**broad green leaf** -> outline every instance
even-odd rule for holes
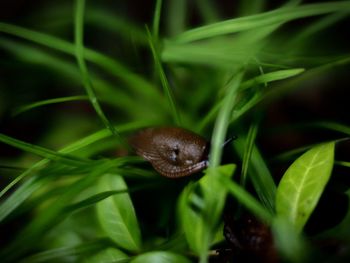
[[[222,177],[231,177],[235,169],[235,165],[227,165],[208,169],[205,176],[198,182],[194,184],[189,184],[182,193],[179,200],[179,208],[178,212],[182,226],[184,232],[189,246],[195,253],[203,259],[207,257],[208,251],[215,237],[215,234],[218,228],[218,224],[224,205],[227,192],[222,186],[219,179]]]
[[[191,261],[185,257],[181,255],[170,252],[156,251],[152,251],[154,252],[149,252],[138,256],[129,262],[132,263],[190,263]]]
[[[98,218],[102,228],[109,238],[110,238],[120,247],[132,251],[136,251],[140,250],[141,244],[141,235],[135,212],[133,205],[128,193],[117,194],[104,200],[97,204],[97,210]],[[122,177],[117,175],[108,174],[100,178],[98,188],[100,192],[123,190],[127,189],[127,186]]]
[[[276,211],[278,216],[285,218],[294,226],[296,230],[300,232],[303,228],[317,204],[324,189],[330,177],[334,160],[334,142],[330,142],[314,147],[305,153],[292,164],[285,173],[281,180],[277,189],[276,198]]]
[[[91,257],[87,258],[84,262],[85,263],[107,263],[124,262],[128,262],[126,261],[129,257],[123,252],[115,248],[109,247],[111,248],[107,248],[97,253]]]

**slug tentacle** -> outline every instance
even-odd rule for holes
[[[172,178],[176,178],[190,175],[194,173],[198,172],[207,167],[208,163],[208,144],[206,140],[200,136],[190,131],[181,128],[173,127],[161,127],[157,128],[148,128],[141,131],[129,139],[131,145],[135,150],[138,155],[149,161],[152,165],[161,175]]]

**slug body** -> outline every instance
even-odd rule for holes
[[[160,127],[158,128],[148,128],[139,132],[130,139],[130,144],[135,150],[137,154],[150,162],[156,171],[158,171],[161,175],[172,178],[184,177],[200,171],[208,166],[208,144],[206,140],[200,136],[190,131],[181,128],[173,127]]]

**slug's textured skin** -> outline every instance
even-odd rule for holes
[[[190,175],[194,173],[198,172],[207,167],[208,163],[208,144],[206,140],[200,136],[190,131],[181,128],[173,127],[160,127],[158,128],[148,128],[141,131],[132,137],[131,137],[129,141],[131,145],[135,150],[138,155],[149,161],[152,165],[161,175],[172,178],[176,178]]]

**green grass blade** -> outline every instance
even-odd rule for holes
[[[209,161],[211,167],[215,167],[219,165],[221,160],[222,150],[222,145],[225,139],[226,134],[229,123],[230,116],[233,109],[239,87],[243,76],[243,72],[239,72],[234,77],[230,83],[227,88],[227,95],[224,100],[215,124],[211,142],[210,160]]]
[[[66,211],[75,211],[79,209],[85,208],[89,206],[94,205],[99,202],[111,196],[119,194],[127,193],[130,191],[127,189],[123,189],[125,190],[113,190],[102,192],[87,198],[81,201],[68,206],[66,209],[68,210]]]
[[[171,37],[178,34],[184,31],[186,27],[186,18],[188,10],[187,7],[187,1],[185,0],[170,0],[172,1],[167,1],[167,12],[165,17],[167,24],[167,31]]]
[[[331,142],[317,146],[305,153],[292,164],[285,173],[282,178],[277,189],[276,198],[276,208],[277,216],[284,218],[294,227],[297,232],[301,232],[303,228],[317,204],[331,175],[334,161],[334,147],[335,143]]]
[[[324,129],[338,132],[350,136],[350,126],[341,123],[335,122],[326,121],[323,121],[319,122],[314,122],[302,123],[295,126],[295,127],[309,130],[310,129]],[[289,129],[292,127],[286,127]]]
[[[338,1],[340,2],[319,3],[303,5],[295,7],[284,7],[271,11],[255,15],[228,20],[196,28],[185,32],[177,36],[174,40],[178,42],[185,43],[221,35],[230,34],[271,25],[285,23],[289,21],[306,17],[315,16],[334,12],[345,11],[350,11],[350,3],[346,1]]]
[[[305,70],[301,68],[298,68],[294,69],[280,70],[276,71],[267,73],[260,75],[242,83],[241,89],[244,90],[250,87],[261,84],[269,83],[274,81],[283,80],[292,77],[296,76],[304,72]]]
[[[158,42],[159,34],[159,30],[161,14],[162,4],[162,0],[157,0],[156,3],[155,10],[153,18],[152,31],[152,35],[156,42]]]
[[[40,156],[54,161],[60,161],[65,164],[74,166],[78,166],[83,164],[87,164],[92,163],[90,162],[92,161],[79,158],[72,156],[67,156],[61,153],[56,152],[42,147],[25,142],[18,140],[0,133],[0,142],[2,142],[17,148]]]
[[[39,107],[53,104],[66,102],[75,101],[87,100],[89,98],[86,96],[82,95],[80,96],[73,96],[57,98],[45,100],[40,101],[24,105],[14,110],[13,115],[17,115],[29,110]]]
[[[220,20],[220,14],[218,13],[218,9],[215,3],[215,1],[203,0],[196,0],[196,7],[198,10],[205,23],[212,23]]]
[[[25,200],[41,187],[45,183],[44,179],[39,181],[37,177],[33,177],[28,180],[19,186],[15,192],[9,196],[6,200],[1,203],[0,208],[0,222],[1,222],[15,209]]]
[[[164,93],[166,96],[169,106],[170,104],[170,108],[174,120],[177,125],[181,126],[181,120],[180,115],[177,109],[174,98],[171,88],[167,79],[157,50],[156,49],[155,45],[154,40],[149,31],[148,32],[149,44],[151,49],[155,64],[157,72],[160,78],[162,85]]]
[[[133,205],[129,196],[126,192],[122,194],[112,196],[102,201],[97,204],[97,212],[98,218],[103,230],[111,240],[112,240],[121,248],[131,251],[139,251],[141,247],[141,234],[140,230]],[[128,187],[121,176],[111,175],[104,175],[99,181],[98,188],[101,192],[109,191],[124,190]]]
[[[350,169],[350,162],[344,161],[335,161],[335,164],[338,165],[346,167],[349,167]]]
[[[121,140],[120,134],[116,130],[112,124],[107,118],[104,113],[99,103],[94,90],[92,84],[84,58],[83,33],[85,2],[85,0],[76,0],[75,25],[75,43],[76,49],[75,53],[78,64],[82,77],[83,84],[88,95],[90,101],[96,112],[100,118],[103,124],[110,130],[112,134],[117,135],[120,140]]]
[[[276,187],[272,176],[267,166],[267,165],[257,147],[254,144],[252,151],[250,161],[250,165],[248,169],[249,178],[252,182],[256,192],[260,200],[265,207],[267,209],[271,212],[275,211],[274,210],[274,206]],[[244,154],[246,147],[246,139],[243,134],[239,134],[237,139],[233,145],[236,151],[242,160],[244,158]]]
[[[243,156],[242,167],[240,182],[241,186],[245,187],[248,173],[248,168],[250,163],[251,157],[253,150],[258,129],[258,124],[257,122],[253,122],[250,127],[248,133],[245,149]]]

